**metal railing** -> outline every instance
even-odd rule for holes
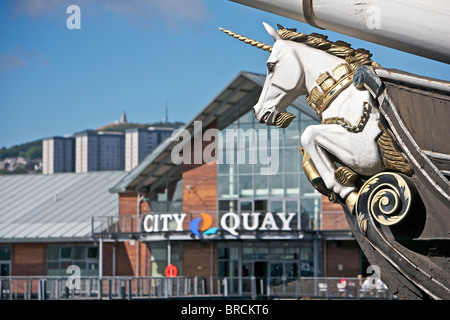
[[[388,291],[386,287],[375,284],[365,289],[358,278],[349,278],[344,285],[339,278],[317,278],[307,277],[295,278],[277,277],[267,278],[245,277],[177,277],[173,278],[159,277],[81,277],[74,280],[67,277],[26,277],[12,276],[10,277],[0,277],[0,300],[52,300],[75,299],[105,299],[109,300],[118,299],[167,299],[186,298],[245,299],[272,299],[283,298],[300,299],[306,297],[320,299],[396,299]]]

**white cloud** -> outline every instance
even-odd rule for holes
[[[203,22],[207,16],[207,8],[204,0],[99,0],[95,1],[89,0],[20,0],[11,3],[14,13],[17,14],[27,15],[35,18],[44,17],[51,17],[57,12],[65,12],[66,7],[73,4],[80,6],[82,12],[93,13],[94,15],[97,10],[105,10],[121,16],[125,16],[131,19],[147,19],[160,16],[164,18],[166,23],[171,27],[180,25],[186,22],[197,24]]]
[[[27,67],[28,65],[36,62],[43,65],[50,65],[50,63],[44,54],[44,53],[37,51],[31,51],[21,48],[15,48],[12,53],[6,53],[0,54],[0,72],[7,72],[13,70]]]
[[[0,54],[0,72],[3,71],[9,71],[14,69],[26,67],[27,63],[27,61],[22,57],[20,53],[15,53],[13,54]]]

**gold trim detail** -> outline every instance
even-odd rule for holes
[[[367,228],[368,224],[367,221],[362,214],[358,214],[357,217],[357,219],[358,225],[361,231],[365,236],[367,232]]]
[[[320,89],[316,86],[309,92],[306,98],[307,103],[318,113],[320,119],[322,119],[322,114],[337,96],[352,83],[353,77],[353,73],[350,66],[344,63],[335,67],[333,70],[334,77],[328,72],[321,73],[315,82],[320,86]]]
[[[364,102],[364,106],[363,113],[360,118],[358,122],[355,126],[352,126],[350,122],[349,122],[343,118],[338,117],[334,117],[328,118],[322,121],[321,124],[338,124],[345,128],[347,131],[355,133],[360,132],[363,130],[370,116],[370,105],[368,102]]]
[[[379,128],[381,129],[382,133],[376,141],[380,149],[382,157],[383,162],[386,168],[387,169],[403,173],[407,175],[412,175],[413,171],[412,167],[397,149],[391,137],[385,127],[379,122]]]
[[[313,88],[306,97],[306,100],[309,105],[318,113],[319,111],[319,106],[324,96],[324,93],[320,91],[319,86],[318,88],[317,86]]]
[[[353,73],[352,73],[340,78],[340,80],[335,83],[330,89],[325,92],[322,102],[319,107],[320,111],[319,110],[319,115],[321,118],[321,115],[328,107],[334,99],[338,96],[340,92],[347,88],[350,84],[352,84],[353,77]]]
[[[356,179],[358,175],[352,170],[350,168],[342,166],[342,167],[337,168],[335,171],[335,176],[338,181],[342,184],[347,186],[352,184]]]
[[[320,75],[316,81],[318,85],[319,85],[323,92],[328,92],[336,83],[336,82],[333,77],[328,73],[330,72],[325,72]]]
[[[347,63],[344,63],[340,64],[336,67],[333,69],[333,73],[335,76],[335,78],[339,80],[340,79],[348,74],[350,74],[352,71],[350,67]]]
[[[276,126],[280,127],[281,128],[287,128],[291,122],[295,117],[293,114],[286,112],[281,112],[277,117],[275,122]]]
[[[354,214],[354,209],[358,200],[358,194],[355,190],[348,195],[346,201],[345,199],[346,205],[352,214]]]
[[[321,34],[315,33],[310,34],[310,35],[299,32],[294,28],[285,28],[279,24],[277,34],[284,40],[289,40],[305,44],[311,47],[316,48],[343,59],[348,63],[352,70],[355,70],[358,65],[368,65],[377,68],[381,67],[379,64],[371,60],[372,55],[369,50],[361,49],[354,50],[349,43],[339,40],[334,42],[329,40],[327,36]]]
[[[316,179],[321,177],[311,160],[309,155],[302,146],[299,149],[301,155],[303,155],[302,166],[306,176],[310,182]]]

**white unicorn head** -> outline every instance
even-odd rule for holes
[[[274,38],[275,42],[271,51],[271,54],[267,61],[267,76],[258,102],[254,107],[255,116],[261,123],[265,123],[269,125],[274,125],[276,119],[280,112],[284,112],[289,105],[299,96],[307,93],[307,89],[305,84],[304,71],[300,58],[294,50],[290,42],[282,39],[270,25],[263,23],[264,26],[268,33]]]

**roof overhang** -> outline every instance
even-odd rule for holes
[[[249,111],[253,105],[248,102],[252,100],[256,103],[258,99],[265,82],[265,75],[258,74],[247,72],[241,72],[218,94],[190,121],[182,128],[186,130],[190,133],[190,137],[194,137],[194,122],[201,120],[202,130],[206,128],[216,120],[218,124],[216,128],[220,130],[224,128],[238,117],[237,110],[243,106],[248,105]],[[167,140],[161,144],[115,186],[108,190],[112,193],[139,192],[147,192],[153,190],[165,182],[161,178],[168,175],[181,177],[182,169],[182,165],[174,164],[171,159],[171,154],[172,150],[179,142],[183,130],[175,130],[172,138]],[[313,118],[318,119],[317,115],[313,109],[306,104],[305,97],[303,96],[295,100],[292,105]]]

